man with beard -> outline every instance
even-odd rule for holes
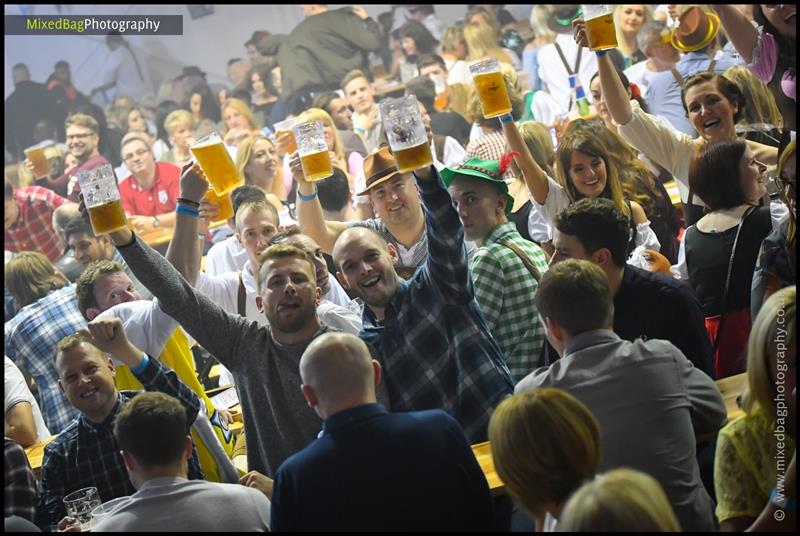
[[[321,420],[308,406],[297,386],[301,384],[298,364],[303,351],[313,339],[329,330],[318,318],[316,309],[321,297],[314,261],[308,253],[293,246],[278,245],[267,248],[258,259],[259,267],[254,274],[257,288],[256,307],[265,314],[269,327],[228,312],[213,300],[195,290],[167,260],[149,247],[129,230],[125,229],[111,234],[112,239],[133,272],[159,300],[161,308],[182,326],[186,332],[232,372],[237,384],[244,415],[244,429],[248,439],[248,467],[252,471],[241,479],[242,483],[269,493],[272,485],[270,478],[285,459],[311,442],[320,430]],[[174,242],[192,241],[196,245],[200,202],[209,184],[199,178],[193,166],[181,177],[181,196],[178,201]],[[197,266],[199,262],[199,247],[180,248],[186,266]]]
[[[401,280],[393,267],[398,257],[397,248],[372,229],[360,227],[349,228],[338,237],[333,250],[333,258],[342,269],[338,275],[340,282],[366,303],[360,337],[373,346],[384,370],[393,411],[413,411],[436,408],[444,409],[460,423],[472,443],[486,441],[488,421],[495,406],[513,391],[513,385],[503,352],[492,336],[475,299],[467,262],[463,227],[435,168],[431,166],[414,172],[416,183],[408,186],[420,192],[426,215],[425,226],[427,258],[409,281]]]
[[[36,185],[51,189],[63,197],[68,197],[69,200],[77,202],[79,189],[77,185],[77,179],[71,180],[80,173],[109,163],[99,152],[99,125],[94,118],[85,114],[77,113],[68,117],[65,122],[66,136],[66,142],[70,156],[78,163],[67,169],[64,174],[56,178],[48,176],[42,177],[36,180]],[[33,166],[28,158],[25,163],[29,170],[33,171]]]

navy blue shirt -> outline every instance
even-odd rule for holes
[[[622,338],[633,342],[637,338],[667,340],[679,349],[694,365],[714,379],[714,370],[712,348],[705,326],[704,316],[697,297],[689,286],[675,279],[626,265],[621,285],[614,299],[614,331]]]
[[[492,519],[492,502],[487,482],[458,423],[442,410],[389,414],[381,404],[366,404],[340,412],[326,419],[320,437],[303,450],[288,458],[279,468],[274,484],[270,528],[274,531],[350,531],[489,530]]]

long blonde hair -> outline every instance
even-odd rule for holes
[[[620,4],[614,6],[613,13],[613,17],[615,26],[615,30],[618,43],[621,44],[626,42],[622,29],[622,25],[620,19],[622,9],[629,4]],[[641,31],[645,24],[653,20],[653,14],[649,5],[641,5],[644,12],[644,19],[638,31]],[[638,38],[635,42],[638,48]]]
[[[340,160],[345,161],[345,157],[344,146],[337,128],[328,112],[320,108],[309,108],[301,113],[296,120],[300,123],[311,121],[321,121],[323,125],[331,128],[333,133],[334,145],[333,150],[334,152]]]
[[[66,286],[69,282],[65,276],[52,264],[46,256],[38,252],[24,251],[17,254],[5,265],[4,276],[6,286],[14,301],[15,305],[18,309],[35,302],[45,296],[51,291]]]
[[[255,143],[262,140],[269,142],[270,146],[275,147],[274,143],[268,138],[262,135],[248,136],[242,141],[237,150],[235,164],[240,173],[245,179],[245,184],[253,184],[252,180],[245,170],[253,156]],[[276,172],[270,189],[268,193],[275,195],[280,200],[286,200],[286,195],[283,178],[283,167],[279,158],[276,167]]]
[[[776,355],[782,343],[787,349],[795,336],[796,302],[796,286],[789,286],[773,294],[764,302],[751,328],[748,341],[747,373],[748,386],[744,396],[744,409],[749,415],[760,411],[773,422],[777,419],[775,403],[776,395],[776,379],[772,377],[770,362]],[[791,392],[784,392],[784,398],[791,396]]]
[[[492,57],[503,63],[511,64],[512,60],[506,52],[498,46],[493,29],[485,21],[479,20],[465,24],[463,32],[468,51],[467,61],[472,61],[479,60],[488,57]]]
[[[766,85],[745,67],[741,66],[732,66],[725,71],[724,76],[737,85],[745,97],[747,104],[744,108],[740,122],[741,125],[750,125],[767,123],[781,130],[784,123],[783,118],[772,93]]]

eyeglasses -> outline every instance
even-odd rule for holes
[[[85,139],[95,134],[91,132],[88,133],[74,134],[66,135],[66,140],[69,141],[75,139],[73,140],[78,140]]]
[[[136,151],[136,152],[128,154],[123,157],[124,161],[128,161],[141,157],[149,152],[149,150],[145,149],[140,149]]]
[[[786,187],[791,187],[792,190],[796,191],[796,176],[791,178],[787,178],[781,175],[782,176],[776,176],[774,180],[777,185],[781,191],[785,191]]]

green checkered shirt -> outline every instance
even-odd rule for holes
[[[506,222],[492,229],[470,262],[476,299],[487,321],[492,334],[505,354],[512,377],[516,383],[536,367],[545,338],[545,332],[534,303],[534,297],[538,284],[519,257],[509,248],[498,242],[501,238],[518,245],[542,275],[548,268],[546,256],[539,246],[522,238],[512,222]]]

